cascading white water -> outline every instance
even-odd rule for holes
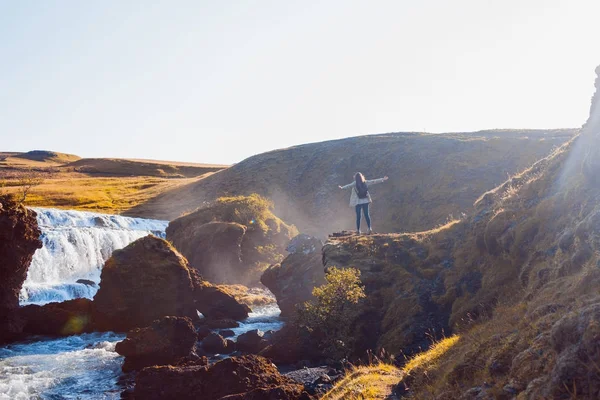
[[[61,301],[82,297],[91,298],[95,295],[100,278],[101,268],[114,251],[122,248],[134,241],[151,233],[164,238],[168,221],[134,218],[80,211],[39,208],[35,208],[38,224],[42,232],[43,247],[35,252],[21,294],[21,304],[42,304],[54,301]],[[92,281],[85,283],[77,283],[81,279]]]

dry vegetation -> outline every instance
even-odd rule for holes
[[[375,365],[359,366],[347,372],[346,376],[341,380],[326,394],[322,398],[322,400],[365,400],[386,399],[392,394],[392,390],[401,378],[404,372],[390,364],[380,363]]]
[[[339,190],[338,185],[350,182],[355,171],[363,171],[369,179],[388,175],[390,179],[385,183],[374,186],[371,190],[374,202],[372,213],[375,229],[379,232],[413,232],[427,229],[445,222],[449,215],[459,216],[461,212],[469,209],[480,194],[502,183],[509,174],[517,173],[565,142],[575,134],[576,130],[555,130],[551,131],[490,131],[460,134],[433,134],[400,133],[366,136],[298,146],[256,155],[204,180],[169,191],[132,210],[139,215],[171,219],[223,196],[257,193],[274,201],[276,214],[284,220],[297,226],[301,232],[322,237],[337,230],[353,228],[352,210],[348,209],[348,192]]]
[[[178,187],[191,184],[225,167],[224,166],[142,160],[100,159],[85,159],[72,155],[42,151],[26,153],[0,153],[0,180],[3,191],[21,197],[25,188],[28,188],[24,204],[30,206],[65,208],[112,213],[122,213],[147,202],[160,194]]]

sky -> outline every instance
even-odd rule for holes
[[[120,157],[230,164],[259,153],[300,144],[375,133],[414,131],[421,132],[463,132],[499,128],[564,128],[581,126],[587,118],[600,51],[598,28],[600,4],[599,0],[318,0],[287,1],[117,0],[87,1],[71,0],[0,0],[0,151],[52,150],[87,157]]]

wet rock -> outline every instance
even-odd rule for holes
[[[296,306],[312,299],[312,291],[314,287],[319,286],[325,283],[325,274],[320,251],[323,245],[319,239],[304,235],[300,235],[293,239],[288,248],[294,251],[279,264],[272,265],[262,274],[261,281],[275,296],[283,317],[291,317],[295,312]]]
[[[19,315],[26,322],[22,332],[27,335],[37,335],[66,336],[93,331],[92,314],[92,301],[88,299],[76,299],[58,303],[58,302],[46,304],[42,306],[36,305],[30,305],[22,307],[18,310]]]
[[[211,329],[208,326],[200,325],[197,330],[197,334],[198,340],[202,340],[212,333]]]
[[[222,289],[202,279],[196,270],[190,270],[190,276],[192,280],[193,290],[193,297],[195,306],[206,318],[216,320],[222,320],[226,319],[233,320],[242,320],[248,317],[248,313],[251,311],[248,306],[237,301],[234,296],[226,292]],[[235,327],[238,325],[232,325],[228,326],[222,326],[217,328],[228,328]]]
[[[268,341],[263,338],[264,332],[258,329],[254,329],[244,333],[239,336],[237,340],[237,350],[248,353],[257,354],[268,345]]]
[[[115,349],[118,354],[125,356],[125,360],[122,368],[124,372],[141,369],[148,366],[174,364],[183,357],[198,358],[198,356],[192,356],[197,339],[197,335],[190,319],[186,317],[165,317],[153,322],[148,328],[138,328],[128,332],[126,339],[118,343]]]
[[[232,330],[228,329],[224,329],[219,332],[219,334],[225,338],[227,338],[235,336],[235,332]]]
[[[209,353],[214,354],[226,354],[227,348],[227,341],[220,335],[214,332],[212,332],[202,341],[201,345],[202,349]]]
[[[213,329],[220,329],[235,328],[239,327],[239,323],[237,321],[230,319],[219,319],[215,320],[211,319],[207,319],[206,321],[203,321],[208,328]]]
[[[192,300],[194,289],[186,260],[168,242],[150,235],[132,243],[123,249],[115,251],[110,259],[106,262],[101,274],[100,288],[94,299],[94,322],[102,330],[126,331],[138,327],[148,326],[155,320],[164,316],[186,316],[197,320],[197,314]]]
[[[291,379],[281,375],[273,364],[264,358],[256,356],[231,357],[220,361],[209,367],[195,365],[180,367],[150,367],[143,370],[136,376],[135,397],[149,400],[160,399],[249,399],[308,400],[313,398],[305,392],[303,385],[297,383]]]
[[[76,283],[83,284],[88,286],[95,287],[97,286],[95,282],[90,280],[84,279],[78,279],[76,282]]]
[[[39,238],[41,234],[36,219],[36,213],[18,204],[11,198],[7,196],[0,196],[0,343],[16,339],[21,333],[24,321],[19,318],[16,312],[19,306],[19,293],[26,278],[28,269],[35,251],[43,246]]]

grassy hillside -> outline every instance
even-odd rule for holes
[[[83,159],[77,156],[47,151],[33,151],[28,153],[0,152],[0,190],[4,192],[20,194],[24,183],[34,181],[35,183],[27,196],[25,204],[31,206],[54,207],[97,211],[111,213],[121,213],[149,200],[166,191],[172,190],[180,186],[191,184],[227,166],[147,160],[111,159]]]
[[[371,347],[383,346],[389,351],[420,352],[429,337],[452,333],[458,334],[430,363],[415,366],[403,376],[397,389],[405,397],[419,399],[476,399],[597,399],[600,392],[600,222],[600,66],[591,114],[580,135],[528,169],[477,199],[472,216],[432,232],[417,234],[335,238],[323,250],[326,264],[360,268],[367,295],[362,315],[353,325],[356,335]]]
[[[503,182],[507,177],[527,167],[573,136],[576,130],[501,130],[471,133],[439,134],[399,133],[367,136],[304,145],[270,152],[254,156],[203,180],[164,193],[130,210],[128,214],[167,219],[171,219],[222,196],[257,193],[270,198],[275,202],[275,212],[285,220],[296,225],[301,232],[323,236],[332,231],[354,227],[353,211],[348,206],[349,192],[339,190],[337,186],[351,182],[355,171],[362,171],[369,179],[389,175],[389,181],[370,188],[374,202],[372,213],[375,229],[380,232],[417,231],[445,222],[451,215],[457,216],[468,210],[479,195]]]

